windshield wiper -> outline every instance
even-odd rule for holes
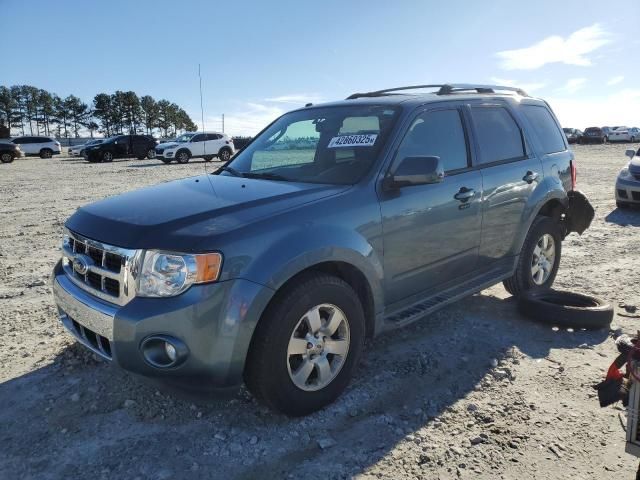
[[[232,175],[238,177],[243,177],[246,175],[236,170],[231,167],[227,166],[223,166],[220,170],[220,171],[224,171],[228,172]]]
[[[248,178],[265,179],[272,180],[291,181],[291,179],[278,174],[267,172],[257,173],[259,172],[247,172],[242,174],[243,176]]]

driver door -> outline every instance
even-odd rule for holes
[[[481,236],[481,214],[482,178],[479,170],[471,170],[471,158],[465,123],[461,110],[454,104],[447,107],[427,110],[420,113],[415,117],[396,151],[394,166],[406,157],[437,156],[442,160],[445,172],[444,180],[439,183],[409,186],[379,194],[383,225],[385,297],[389,305],[422,292],[426,295],[442,290],[455,279],[473,271],[477,262]]]
[[[189,146],[189,150],[191,151],[191,155],[195,157],[205,155],[205,146],[206,134],[197,134],[192,137]],[[211,154],[208,151],[207,154]]]

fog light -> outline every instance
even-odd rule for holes
[[[165,349],[165,352],[172,363],[176,361],[177,355],[176,348],[171,343],[167,342],[166,341],[164,345]]]

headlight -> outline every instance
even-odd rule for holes
[[[217,280],[221,269],[222,257],[220,253],[194,254],[180,254],[150,250],[145,253],[139,278],[137,295],[145,297],[169,297],[177,295],[185,291],[193,284],[213,282]]]
[[[619,173],[619,178],[623,178],[622,179],[626,178],[630,176],[628,167],[624,167]]]

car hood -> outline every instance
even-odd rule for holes
[[[630,172],[634,174],[640,174],[640,158],[639,156],[635,156],[629,163],[628,167]]]
[[[157,185],[115,196],[81,207],[67,220],[66,225],[70,230],[92,239],[123,248],[151,248],[187,252],[210,249],[206,244],[215,236],[244,226],[256,220],[262,220],[283,211],[339,193],[350,186],[285,182],[216,175],[203,175]]]
[[[156,148],[162,148],[164,149],[177,147],[180,144],[176,142],[168,142],[166,143],[161,143],[156,146]]]

